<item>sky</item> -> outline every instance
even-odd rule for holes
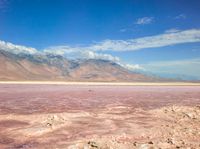
[[[107,0],[0,0],[0,47],[15,50],[15,51],[26,50],[33,52],[50,52],[64,55],[69,58],[76,57],[106,59],[114,61],[132,70],[168,76],[184,76],[191,78],[200,79],[200,0]]]

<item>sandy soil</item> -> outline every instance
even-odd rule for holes
[[[50,84],[46,85],[36,84],[0,84],[0,149],[83,149],[128,149],[139,148],[143,149],[154,148],[195,148],[200,148],[200,86],[98,86],[62,85]]]

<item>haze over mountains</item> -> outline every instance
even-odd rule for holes
[[[0,53],[0,80],[7,81],[7,80],[18,81],[27,81],[31,80],[42,81],[126,81],[138,81],[136,82],[143,81],[159,81],[159,79],[155,77],[149,76],[131,71],[116,63],[109,60],[97,59],[79,59],[71,60],[61,55],[41,52],[42,53],[32,52],[32,50],[23,49],[23,47],[12,48],[8,49],[1,46]],[[22,48],[20,51],[19,48]]]

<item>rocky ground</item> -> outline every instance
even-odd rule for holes
[[[136,148],[143,149],[176,149],[183,148],[192,149],[196,149],[200,148],[200,106],[192,107],[171,106],[173,107],[166,107],[159,109],[148,111],[152,114],[155,121],[150,122],[153,126],[149,128],[140,128],[142,134],[133,135],[129,135],[125,133],[117,136],[112,136],[114,135],[99,138],[99,137],[88,139],[83,141],[83,140],[77,143],[70,146],[69,148],[74,149],[79,149],[77,148],[84,149],[132,149]],[[143,127],[146,120],[144,120]]]
[[[0,85],[0,149],[132,149],[136,148],[147,149],[155,148],[168,149],[186,148],[191,149],[200,149],[200,87],[144,87],[140,86],[134,87],[120,86],[122,87],[106,86],[47,86],[26,86]]]

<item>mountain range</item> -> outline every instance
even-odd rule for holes
[[[153,76],[131,71],[116,63],[108,60],[98,59],[75,59],[77,60],[68,59],[61,55],[52,54],[48,53],[38,53],[34,54],[26,53],[16,53],[4,50],[5,49],[0,49],[0,80],[3,81],[93,81],[116,82],[149,82],[162,81],[163,79]]]

